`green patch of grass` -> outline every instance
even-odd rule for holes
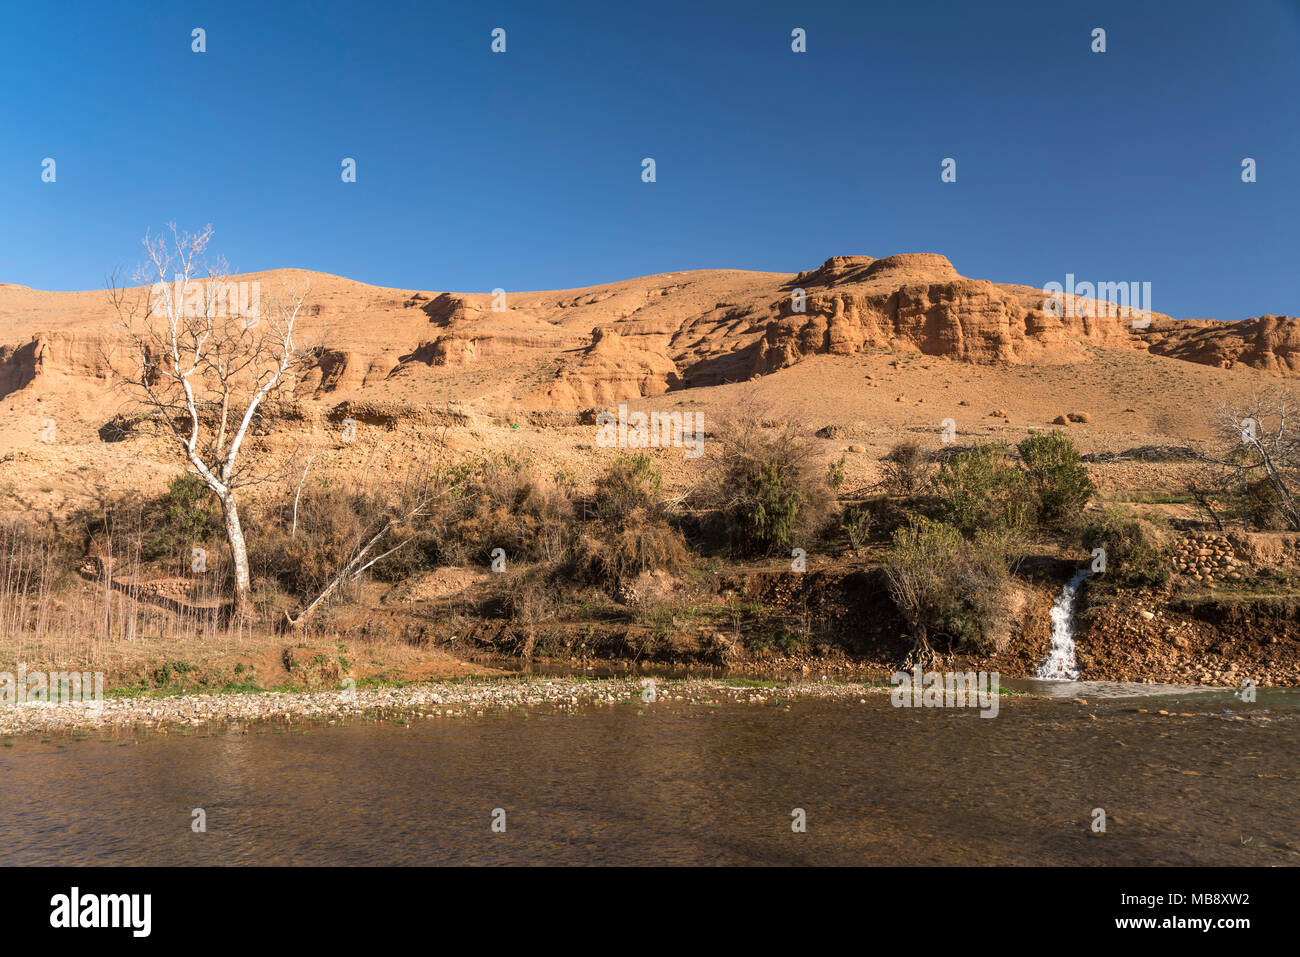
[[[105,697],[124,700],[143,699],[156,699],[191,696],[200,694],[259,693],[270,691],[297,690],[286,687],[268,689],[250,682],[230,682],[217,686],[184,686],[173,684],[163,686],[145,687],[138,685],[123,686],[105,691]]]
[[[1190,582],[1180,587],[1175,596],[1180,604],[1192,604],[1210,600],[1227,601],[1243,601],[1263,599],[1293,600],[1300,597],[1300,579],[1278,570],[1273,570],[1260,573],[1237,581],[1223,580],[1216,582],[1216,588],[1210,589],[1200,582]]]
[[[171,663],[165,663],[153,672],[152,678],[159,686],[171,684],[174,676],[183,676],[198,672],[198,667],[183,661]]]
[[[719,609],[715,608],[690,605],[684,605],[674,609],[674,614],[676,618],[688,621],[718,621],[722,616]]]
[[[220,694],[240,694],[259,693],[265,690],[252,679],[242,681],[230,682],[214,690]]]

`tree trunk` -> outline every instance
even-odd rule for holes
[[[249,598],[250,580],[246,545],[235,499],[232,493],[228,493],[220,498],[233,567],[234,603],[234,616],[242,618],[247,611]]]
[[[333,592],[345,579],[347,573],[339,573],[295,618],[287,610],[284,614],[285,627],[294,630],[301,629],[306,620]]]
[[[391,518],[353,556],[346,561],[341,569],[319,594],[295,617],[285,611],[283,628],[294,630],[300,629],[305,621],[339,586],[348,581],[359,577],[374,564],[405,546],[411,539],[407,538],[370,561],[366,561],[368,554],[387,534],[393,525]]]
[[[935,665],[939,663],[939,657],[928,641],[928,631],[924,624],[918,624],[913,625],[912,632],[913,645],[904,661],[904,668],[909,669],[918,665],[925,671],[933,670]]]

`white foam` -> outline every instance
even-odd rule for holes
[[[1054,680],[1077,681],[1079,674],[1075,652],[1074,627],[1074,608],[1081,584],[1090,573],[1090,569],[1086,567],[1076,573],[1065,585],[1055,601],[1051,611],[1052,631],[1048,654],[1039,666],[1036,676],[1041,679]]]

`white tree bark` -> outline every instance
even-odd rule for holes
[[[246,544],[239,515],[237,502],[234,495],[228,491],[222,502],[223,514],[227,538],[231,552],[235,593],[237,607],[242,611],[250,590],[250,578]]]
[[[259,291],[257,316],[225,315],[224,297],[231,284],[223,268],[206,269],[201,290],[198,275],[212,230],[210,225],[198,234],[182,234],[170,223],[171,240],[144,238],[149,264],[136,278],[150,287],[132,291],[112,285],[109,294],[133,346],[133,370],[113,370],[138,390],[144,404],[157,412],[176,441],[190,470],[206,484],[221,505],[233,569],[234,606],[240,615],[246,610],[250,583],[247,548],[238,511],[238,489],[248,477],[239,456],[260,404],[281,386],[308,354],[295,343],[295,328],[306,294],[290,294],[284,299],[267,298],[269,309],[263,313]],[[203,409],[219,409],[218,423],[205,429]],[[238,422],[230,429],[232,407]]]

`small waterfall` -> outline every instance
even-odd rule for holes
[[[1076,599],[1083,580],[1090,574],[1090,569],[1086,567],[1077,572],[1065,585],[1055,601],[1051,611],[1052,630],[1049,649],[1046,657],[1038,667],[1037,678],[1053,680],[1078,680],[1079,674],[1075,654],[1074,627],[1074,611]]]

